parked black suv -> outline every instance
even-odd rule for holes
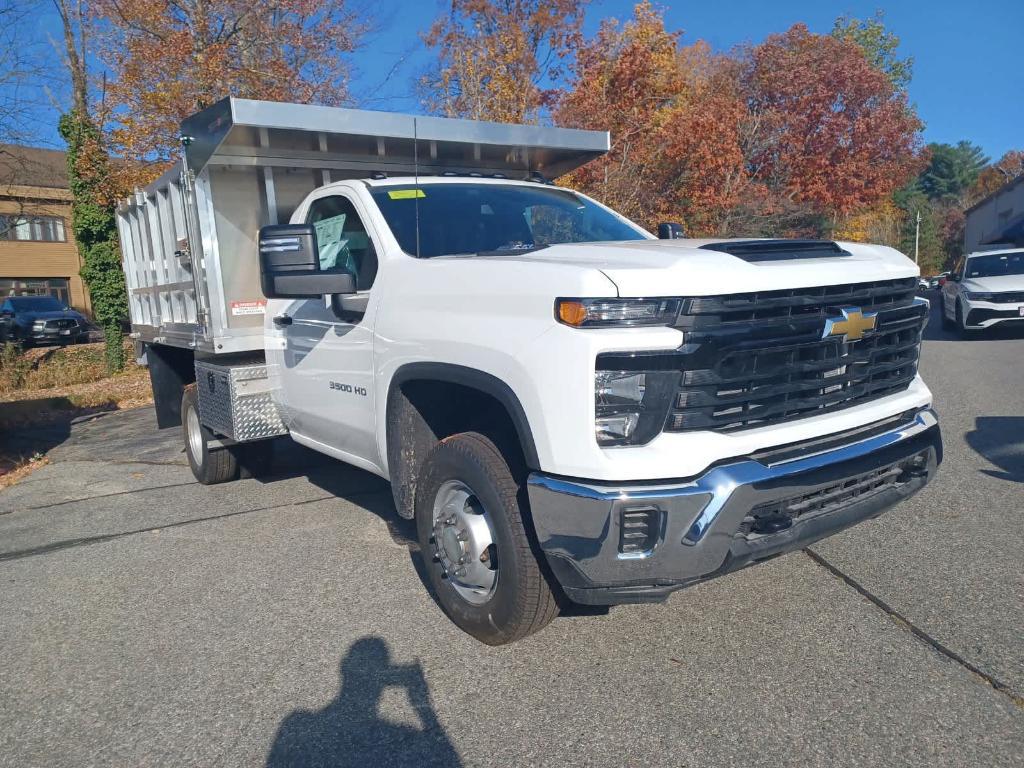
[[[83,315],[65,306],[52,296],[20,296],[5,298],[0,305],[0,341],[20,342],[24,345],[47,344],[76,344],[87,330],[87,321]]]

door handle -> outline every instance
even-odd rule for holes
[[[290,326],[293,322],[293,318],[286,314],[280,314],[282,315],[275,316],[272,321],[275,325],[280,326]]]

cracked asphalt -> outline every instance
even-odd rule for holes
[[[641,765],[649,766],[818,765],[1024,766],[1024,577],[1020,574],[1024,544],[1024,333],[1017,331],[962,342],[939,330],[936,315],[928,331],[921,370],[934,391],[946,442],[946,460],[936,481],[905,505],[812,548],[675,594],[665,606],[620,606],[608,614],[560,617],[541,634],[502,649],[485,647],[454,629],[426,593],[383,480],[284,443],[274,477],[203,488],[192,480],[176,431],[158,432],[150,409],[113,413],[0,438],[48,452],[52,462],[0,496],[0,766]]]

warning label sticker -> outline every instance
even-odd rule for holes
[[[260,315],[265,313],[266,300],[262,300],[239,301],[233,301],[230,303],[231,313],[234,316],[251,315]]]

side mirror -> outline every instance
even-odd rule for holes
[[[667,222],[658,224],[658,239],[680,239],[685,237],[682,224],[675,222]]]
[[[951,281],[959,283],[962,279],[962,276],[959,274],[954,274],[950,276]]]
[[[346,272],[325,272],[320,269],[319,256],[314,225],[307,224],[293,225],[268,225],[259,230],[259,248],[261,287],[266,298],[317,298],[325,295],[354,293],[356,289],[355,276]]]

